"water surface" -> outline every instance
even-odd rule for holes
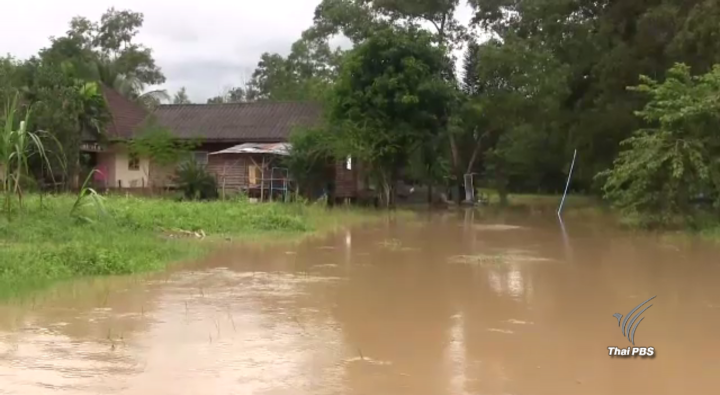
[[[62,284],[27,301],[0,304],[0,394],[263,394],[482,395],[715,394],[720,382],[720,258],[720,249],[698,240],[625,233],[599,220],[567,219],[562,228],[555,217],[524,214],[484,217],[471,212],[427,216],[417,221],[390,222],[350,230],[295,245],[233,249],[188,267],[144,278],[96,279]],[[655,358],[608,357],[607,346],[631,347],[612,314],[627,314],[634,306],[655,295],[635,335],[636,346],[655,347]]]

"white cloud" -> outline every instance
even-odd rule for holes
[[[49,37],[63,35],[68,29],[68,23],[72,17],[80,15],[95,21],[109,8],[128,9],[145,14],[145,22],[137,40],[153,49],[157,64],[162,68],[168,80],[163,87],[172,93],[185,85],[192,100],[202,102],[208,97],[221,93],[224,88],[240,84],[250,76],[263,52],[288,53],[292,43],[300,37],[301,32],[311,25],[315,8],[320,0],[205,0],[201,1],[139,0],[30,0],[9,2],[3,6],[4,19],[0,36],[0,52],[9,53],[18,58],[27,58],[49,44]],[[463,9],[458,16],[464,21],[469,19],[469,10]]]

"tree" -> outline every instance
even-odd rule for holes
[[[53,171],[63,171],[62,176],[67,183],[76,183],[79,170],[79,151],[83,137],[93,137],[102,141],[105,127],[110,118],[106,103],[98,84],[75,78],[75,70],[70,63],[55,64],[43,61],[37,58],[31,58],[21,66],[22,81],[18,85],[23,94],[22,99],[26,105],[33,106],[33,128],[47,131],[52,138],[60,143],[65,161],[51,163]],[[41,164],[36,162],[36,175],[41,176],[38,169]],[[48,145],[55,147],[55,141],[47,141]],[[52,155],[51,159],[55,161],[58,155]]]
[[[710,38],[717,29],[713,18],[720,13],[720,3],[700,0],[634,1],[519,0],[515,1],[493,1],[471,0],[470,4],[475,8],[474,23],[504,42],[511,36],[533,43],[542,42],[545,50],[568,69],[568,95],[561,99],[561,111],[553,120],[557,127],[551,138],[565,141],[566,153],[578,148],[578,160],[573,184],[580,188],[599,187],[593,183],[595,174],[611,165],[619,150],[619,142],[627,138],[643,124],[633,113],[644,106],[645,98],[627,91],[626,86],[637,84],[638,75],[649,75],[660,79],[674,62],[685,62],[699,72],[709,71],[710,66],[720,61],[720,52],[717,41]],[[533,178],[542,178],[541,172],[536,171]]]
[[[22,63],[9,55],[4,57],[0,58],[0,102],[5,103],[15,98],[15,97],[18,92],[18,88],[23,84],[22,67]]]
[[[303,37],[292,45],[290,54],[286,57],[278,54],[264,53],[261,58],[250,82],[245,85],[243,92],[247,101],[262,100],[287,101],[321,101],[336,77],[341,53],[339,49],[333,51],[326,40]]]
[[[213,97],[207,100],[207,104],[237,103],[255,101],[257,98],[257,92],[248,84],[244,84],[246,85],[240,87],[228,88],[224,94]]]
[[[392,26],[391,22],[382,20],[377,12],[368,1],[361,0],[322,0],[320,4],[316,7],[313,26],[304,33],[304,38],[326,40],[337,35],[341,34],[350,39],[355,44],[362,42],[374,32]]]
[[[157,180],[157,175],[152,173],[152,169],[155,165],[162,171],[168,171],[170,166],[174,166],[178,163],[189,158],[191,152],[199,143],[199,141],[187,140],[180,140],[175,137],[170,130],[162,126],[155,119],[150,118],[143,126],[137,137],[127,143],[129,152],[140,157],[148,158],[152,164],[146,171],[146,175],[151,184],[157,181],[163,182],[167,180]]]
[[[720,90],[720,65],[716,65],[709,73],[691,77],[689,65],[677,64],[668,71],[667,78],[661,83],[647,76],[641,76],[641,84],[629,89],[649,96],[650,100],[641,111],[635,113],[650,127],[640,129],[631,137],[621,142],[624,149],[615,161],[613,168],[597,175],[604,183],[604,196],[629,219],[648,226],[684,223],[694,211],[693,198],[703,195],[713,200],[716,208],[720,202],[720,162],[718,158],[720,143],[716,130],[720,117],[720,109],[717,105],[717,94]]]
[[[207,104],[221,104],[226,102],[226,100],[225,96],[217,96],[210,98],[207,100]]]
[[[472,40],[468,42],[467,50],[464,55],[462,66],[462,77],[461,86],[465,94],[469,96],[476,96],[482,93],[480,90],[481,88],[481,82],[479,74],[480,60],[480,52],[481,48],[476,41]]]
[[[443,46],[454,47],[462,43],[465,38],[467,29],[458,22],[454,15],[460,0],[323,0],[316,8],[313,26],[303,35],[309,38],[317,38],[321,37],[325,39],[341,34],[349,38],[356,44],[366,39],[376,31],[393,26],[406,28],[412,26],[420,27],[419,22],[426,22],[430,24],[434,37],[435,42]]]
[[[190,104],[191,102],[186,92],[186,88],[185,87],[181,87],[179,91],[174,95],[173,100],[173,104]]]
[[[338,142],[336,141],[337,135],[333,133],[327,125],[318,127],[297,129],[292,132],[289,139],[290,147],[290,152],[283,162],[296,182],[299,190],[304,196],[311,197],[312,192],[325,186],[334,174],[333,167],[337,152]]]
[[[340,77],[335,86],[329,109],[331,123],[343,131],[342,141],[346,152],[368,164],[375,179],[380,185],[384,204],[389,207],[394,203],[394,186],[399,173],[414,150],[419,148],[422,142],[437,135],[445,126],[454,97],[454,88],[447,84],[442,75],[447,66],[442,49],[433,45],[433,38],[429,33],[412,28],[390,28],[381,30],[359,45],[344,57]]]
[[[124,96],[151,108],[170,99],[164,90],[145,90],[149,86],[165,83],[165,78],[152,55],[152,50],[133,41],[145,21],[143,14],[126,10],[118,10],[111,8],[102,15],[100,22],[93,22],[84,17],[76,17],[71,20],[69,30],[66,35],[58,38],[51,38],[51,46],[40,51],[40,58],[45,62],[56,64],[70,63],[77,72],[77,77],[99,82],[114,89]]]

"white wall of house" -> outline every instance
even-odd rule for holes
[[[114,152],[101,152],[97,154],[97,169],[103,173],[105,185],[107,187],[113,187],[117,186],[115,179],[115,156]]]
[[[136,168],[130,167],[131,157],[126,149],[116,148],[114,151],[115,162],[114,169],[114,187],[120,186],[123,188],[139,188],[144,186],[148,186],[148,177],[150,170],[150,162],[149,158],[140,157]]]

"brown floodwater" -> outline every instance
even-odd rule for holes
[[[204,261],[152,276],[84,280],[61,284],[24,301],[0,303],[0,394],[223,394],[481,395],[716,394],[720,378],[720,248],[696,239],[623,232],[598,219],[568,218],[562,227],[553,215],[507,214],[501,217],[467,213],[423,215],[419,220],[399,220],[341,231],[330,236],[288,245],[234,248]],[[635,347],[654,347],[654,357],[609,357],[608,347],[632,347],[613,314],[627,315],[638,304],[655,295],[634,334]]]

